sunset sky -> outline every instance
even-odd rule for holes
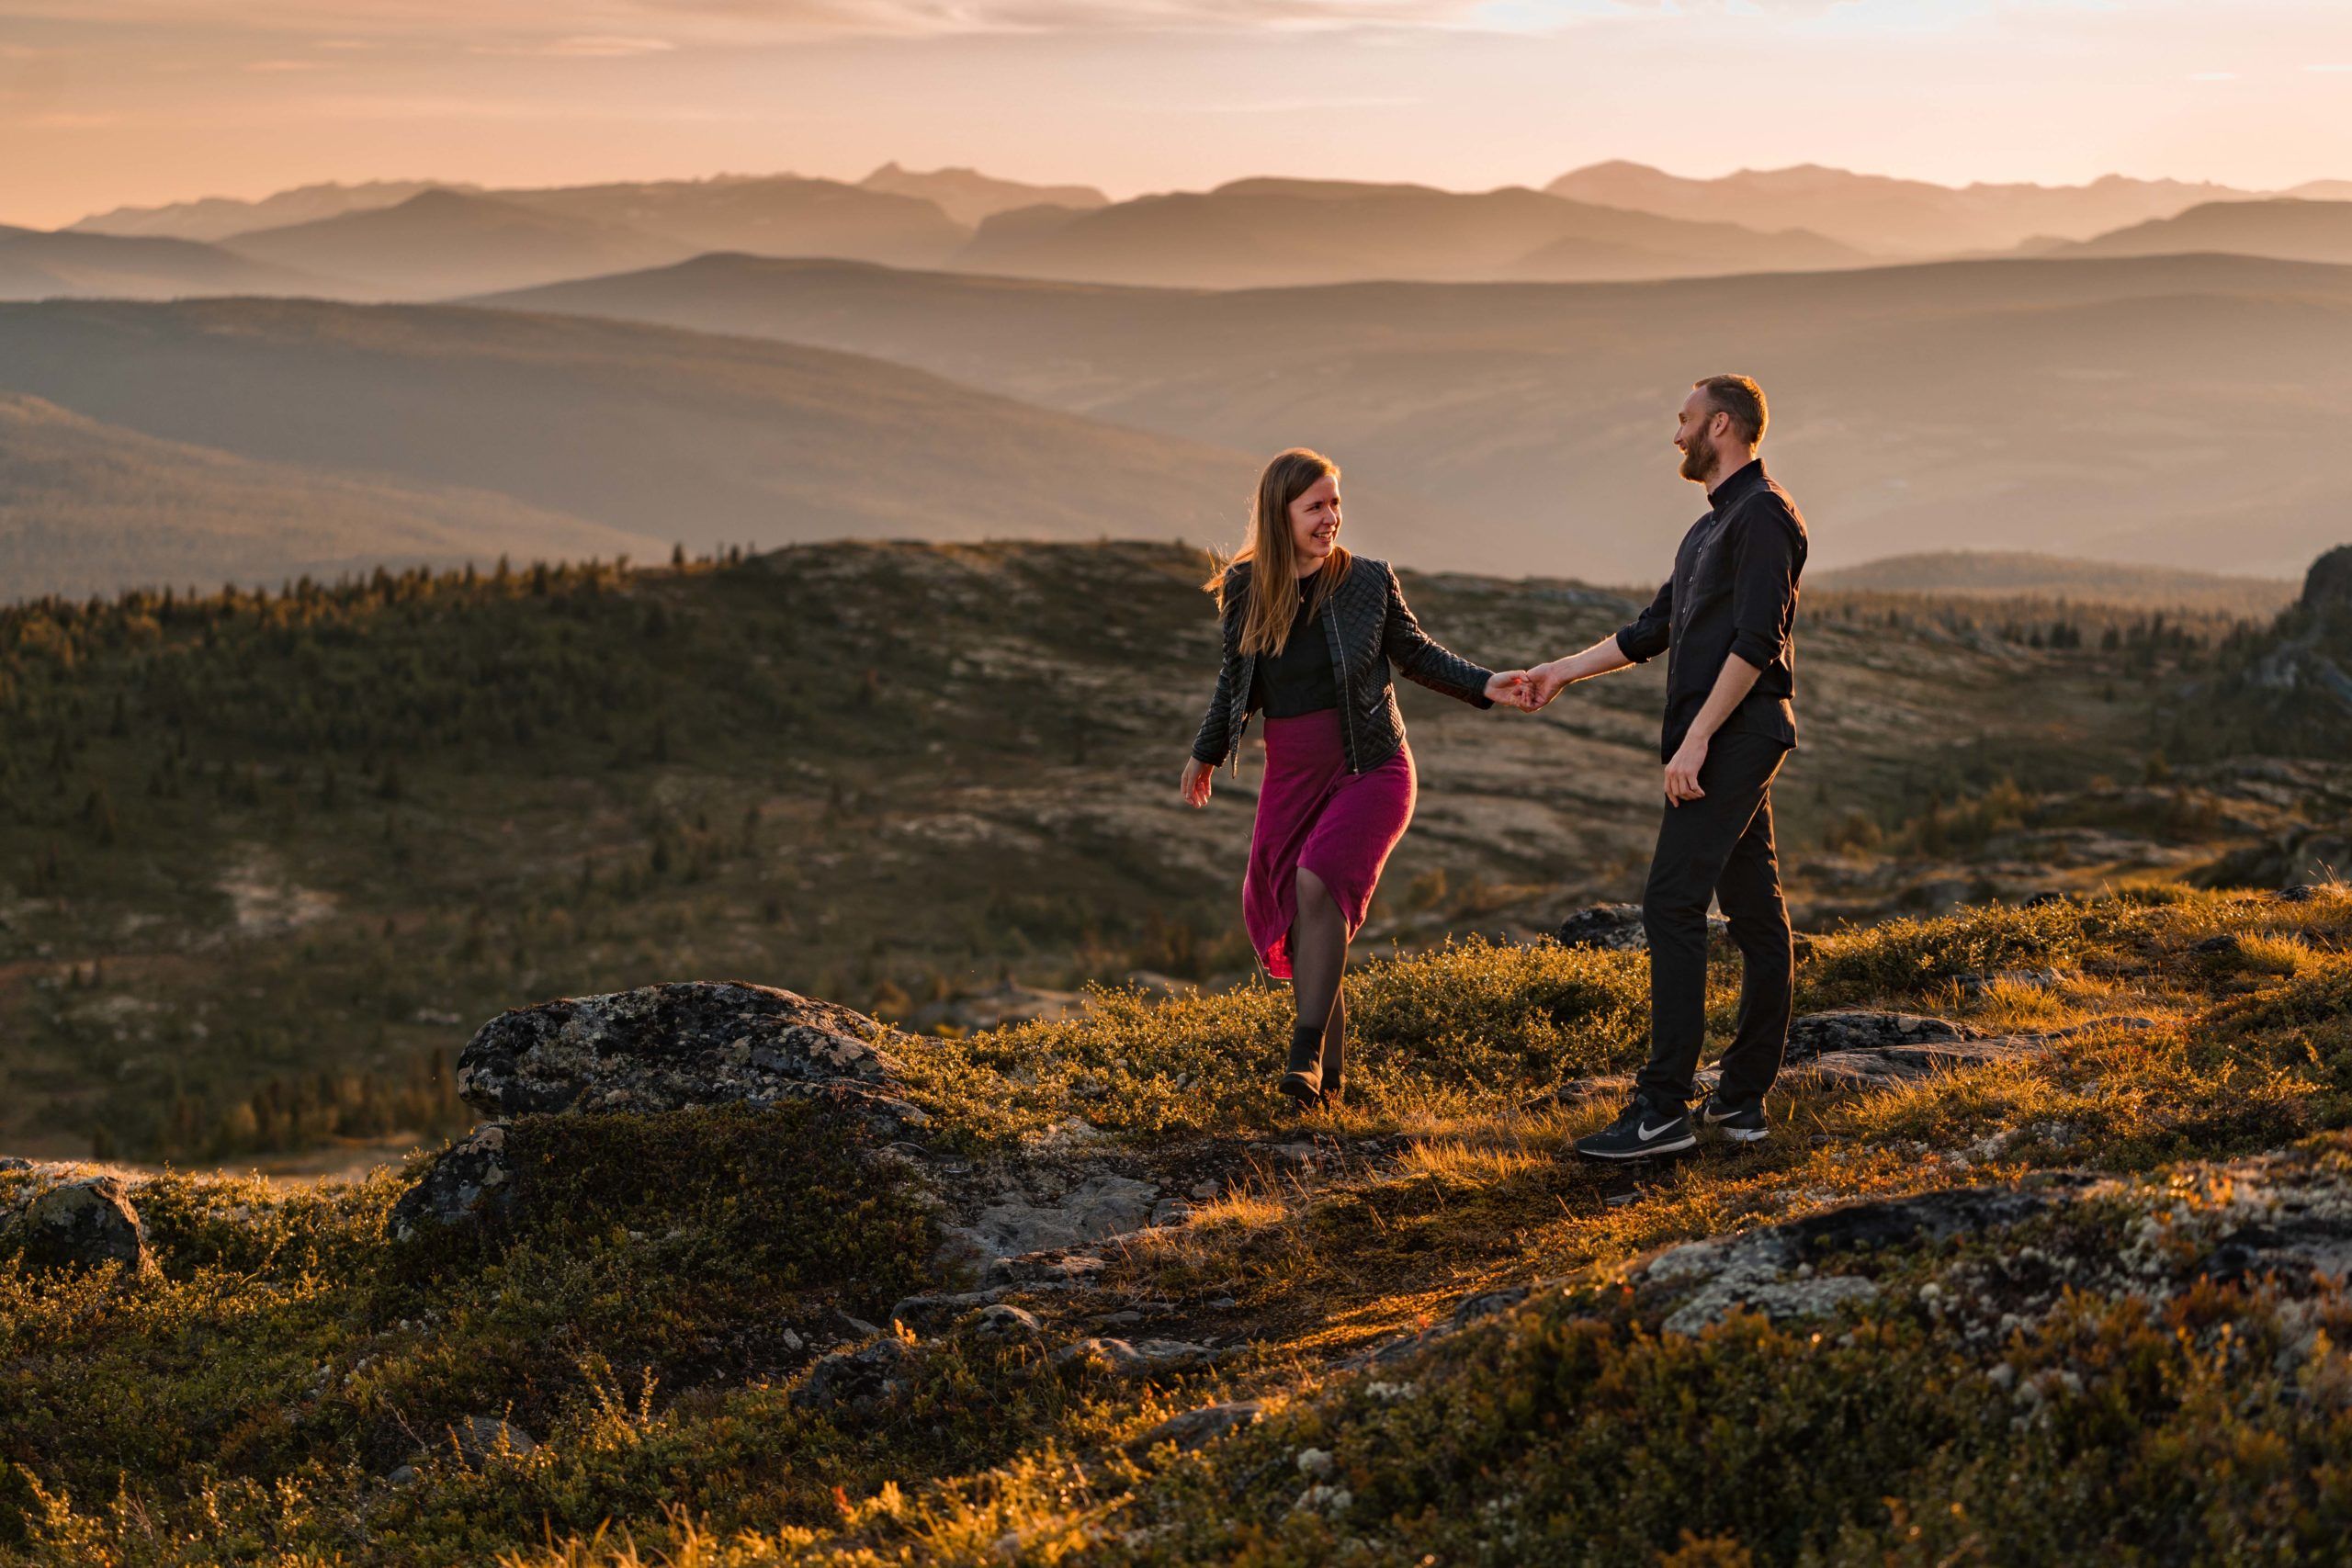
[[[1809,161],[1940,180],[2079,181],[2114,171],[2270,187],[2352,175],[2352,4],[2335,0],[0,0],[0,221],[50,227],[117,204],[262,194],[304,182],[412,176],[516,185],[779,171],[855,178],[880,162],[975,164],[1012,177],[1094,182],[1117,197],[1264,173],[1417,180],[1462,188],[1542,183],[1579,164],[1623,156],[1693,175]]]

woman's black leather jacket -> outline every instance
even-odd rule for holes
[[[1494,705],[1484,693],[1494,672],[1453,653],[1425,634],[1404,599],[1396,573],[1386,562],[1359,556],[1309,631],[1319,627],[1329,644],[1337,677],[1341,729],[1350,772],[1364,773],[1388,760],[1404,741],[1404,726],[1392,686],[1390,665],[1408,679],[1482,708]],[[1250,717],[1257,656],[1240,652],[1239,640],[1252,563],[1243,560],[1231,569],[1223,619],[1223,656],[1216,684],[1191,751],[1194,758],[1215,768],[1236,757]]]

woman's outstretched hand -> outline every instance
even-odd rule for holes
[[[1523,671],[1512,671],[1495,673],[1487,685],[1484,694],[1489,701],[1516,707],[1522,711],[1532,712],[1543,705],[1536,695],[1534,684],[1528,672]]]
[[[1188,758],[1182,773],[1180,786],[1181,794],[1186,804],[1196,808],[1204,807],[1211,795],[1214,768],[1195,758]]]

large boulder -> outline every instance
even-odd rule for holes
[[[481,1026],[459,1056],[456,1084],[467,1102],[495,1118],[439,1155],[395,1206],[389,1224],[395,1239],[408,1239],[433,1226],[486,1218],[503,1210],[513,1198],[507,1122],[515,1117],[609,1111],[649,1113],[740,1104],[760,1107],[811,1099],[850,1118],[877,1144],[907,1138],[928,1123],[926,1112],[899,1097],[899,1064],[872,1042],[887,1031],[865,1014],[781,989],[738,982],[684,982],[548,1002],[506,1011]]]
[[[56,1186],[31,1203],[19,1221],[24,1261],[31,1269],[49,1271],[94,1270],[118,1265],[133,1276],[151,1272],[155,1268],[140,1217],[119,1178],[103,1176]]]
[[[1640,905],[1630,903],[1605,903],[1588,906],[1566,916],[1554,933],[1556,941],[1567,948],[1621,952],[1646,952],[1648,945]],[[1709,914],[1707,922],[1711,944],[1728,942],[1728,923],[1721,915]]]
[[[508,1011],[482,1025],[459,1056],[456,1086],[466,1101],[492,1117],[579,1111],[662,1111],[733,1103],[769,1105],[791,1098],[818,1098],[858,1114],[888,1136],[923,1125],[926,1114],[898,1097],[899,1063],[871,1042],[885,1033],[883,1026],[854,1010],[777,988],[738,982],[688,982],[652,986],[619,993],[557,1000]]]

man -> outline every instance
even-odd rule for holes
[[[1792,1011],[1793,946],[1778,871],[1770,787],[1795,741],[1792,625],[1808,537],[1800,513],[1756,457],[1769,417],[1761,388],[1745,376],[1722,375],[1698,381],[1680,409],[1676,436],[1682,477],[1707,487],[1710,509],[1683,537],[1671,575],[1646,610],[1611,639],[1530,671],[1539,705],[1568,684],[1668,653],[1668,687],[1661,748],[1667,809],[1642,906],[1652,961],[1652,1051],[1630,1104],[1610,1127],[1576,1144],[1582,1156],[1634,1160],[1690,1148],[1698,1137],[1687,1111],[1703,1036],[1708,904],[1718,898],[1745,967],[1735,1039],[1721,1059],[1721,1082],[1700,1111],[1698,1122],[1747,1143],[1767,1136],[1764,1100],[1782,1061]]]

